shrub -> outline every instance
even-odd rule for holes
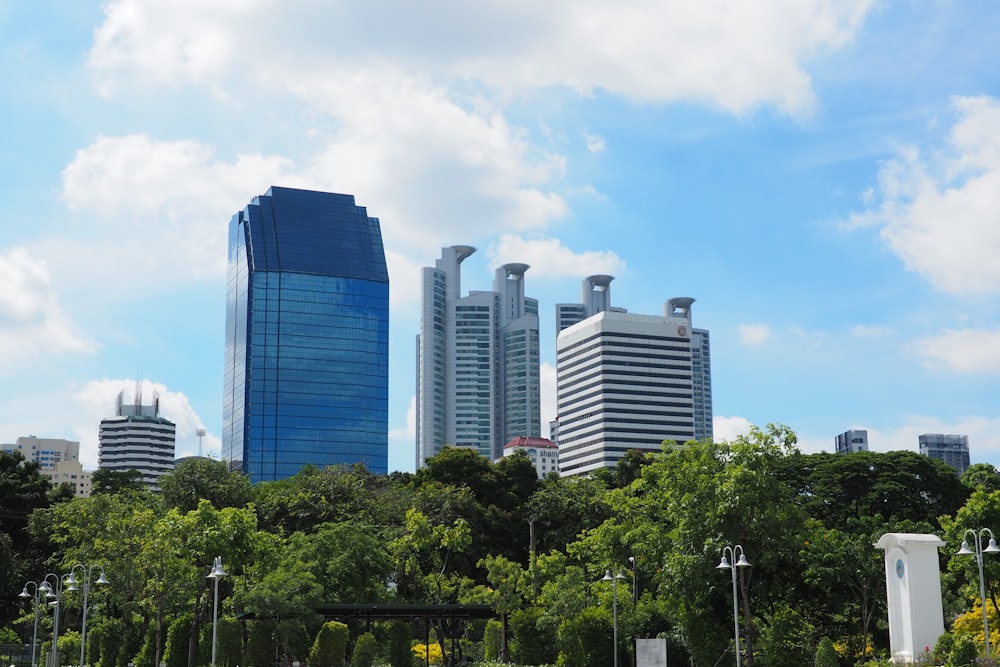
[[[193,621],[193,614],[187,613],[176,618],[168,627],[163,662],[169,667],[188,667],[188,652],[190,637],[191,625]]]
[[[968,634],[962,634],[955,637],[948,664],[951,667],[966,667],[972,665],[977,658],[978,652],[974,638]]]
[[[389,662],[392,667],[411,667],[413,660],[411,648],[411,629],[410,625],[401,621],[393,621],[389,627]]]
[[[349,637],[349,631],[347,625],[336,621],[327,621],[320,629],[309,653],[308,662],[310,667],[340,667],[344,664]]]
[[[954,636],[946,632],[939,637],[933,649],[933,657],[936,664],[945,664],[950,657],[954,642]]]
[[[815,667],[838,667],[838,658],[832,642],[828,637],[822,637],[818,643],[815,655]]]
[[[372,667],[376,653],[377,645],[375,637],[372,633],[364,633],[357,638],[352,652],[351,663],[351,667]]]
[[[484,660],[489,661],[495,661],[500,659],[502,648],[502,636],[503,630],[501,622],[496,619],[490,619],[486,624],[483,638],[484,648]]]

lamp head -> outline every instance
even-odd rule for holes
[[[716,567],[716,569],[721,569],[728,570],[732,567],[724,553],[720,562]]]
[[[1000,553],[1000,548],[997,544],[995,539],[991,537],[988,545],[984,550],[985,553]]]
[[[600,581],[613,581],[613,577],[611,574],[610,570],[606,570],[605,574]]]
[[[73,572],[71,571],[65,579],[65,583],[69,586],[68,590],[76,590],[77,581]]]
[[[21,598],[27,599],[33,597],[28,593],[27,589],[27,585],[25,585],[22,591],[19,595],[20,599]]]
[[[105,574],[102,569],[100,576],[96,581],[95,583],[97,584],[106,585],[110,583],[106,578]]]
[[[227,576],[227,574],[223,568],[222,564],[221,557],[216,557],[214,562],[213,567],[210,573],[207,577],[218,580],[223,577]]]
[[[974,555],[974,552],[970,549],[967,541],[963,540],[961,544],[960,550],[958,551],[956,555]]]
[[[738,560],[736,563],[736,567],[751,567],[751,563],[746,559],[744,554],[741,552]]]

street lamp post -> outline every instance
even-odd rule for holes
[[[34,581],[27,581],[19,597],[26,599],[33,599],[34,613],[34,625],[32,645],[32,658],[31,663],[32,667],[37,667],[37,645],[39,612],[39,597],[40,591],[39,584]],[[33,594],[28,592],[28,586],[33,586],[34,590]]]
[[[633,601],[637,606],[639,594],[639,575],[638,562],[636,556],[629,556],[628,559],[633,567]]]
[[[978,568],[980,594],[983,617],[985,651],[988,660],[990,656],[990,639],[987,613],[982,553],[1000,553],[1000,548],[995,541],[992,531],[988,528],[982,528],[977,532],[971,529],[965,531],[958,555],[975,555]],[[972,534],[976,551],[970,549],[966,536]],[[982,539],[984,532],[989,535],[988,546],[984,549],[982,545]]]
[[[227,575],[222,566],[221,556],[216,557],[211,571],[207,578],[214,579],[214,596],[213,619],[212,645],[211,662],[211,667],[215,667],[216,663],[217,629],[219,586],[219,580]]]
[[[54,573],[47,573],[42,582],[38,585],[38,589],[44,592],[46,599],[52,599],[48,604],[54,608],[53,630],[52,637],[52,647],[50,653],[51,657],[46,660],[50,662],[51,667],[59,667],[58,648],[58,640],[59,624],[60,606],[64,580],[70,575],[58,575]],[[50,584],[50,579],[54,584]]]
[[[735,545],[735,547],[724,546],[720,563],[716,569],[727,569],[731,571],[732,579],[733,610],[734,620],[735,647],[737,667],[741,667],[740,639],[737,594],[737,568],[743,568],[752,566],[745,557],[743,549],[741,545]],[[735,563],[731,565],[726,556],[727,551]]]
[[[620,572],[612,577],[611,570],[607,570],[601,581],[611,581],[613,585],[613,661],[614,667],[617,667],[618,663],[617,625],[617,584],[618,580],[625,579],[624,575]]]
[[[78,667],[84,667],[85,661],[88,603],[88,599],[92,575],[95,570],[101,571],[99,577],[94,583],[96,584],[105,585],[109,583],[105,576],[104,568],[99,565],[86,565],[78,563],[72,567],[67,579],[69,586],[67,590],[75,591],[78,583],[74,573],[79,569],[83,572],[82,579],[83,595],[80,662]]]

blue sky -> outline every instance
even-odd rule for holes
[[[974,462],[1000,463],[1000,67],[1000,5],[990,0],[765,0],[643,1],[317,2],[309,0],[120,0],[70,2],[0,2],[0,387],[0,443],[28,434],[80,440],[85,467],[96,467],[98,421],[113,412],[115,394],[140,379],[160,392],[164,414],[178,423],[178,456],[198,452],[197,428],[205,427],[204,453],[219,455],[226,237],[230,216],[272,184],[349,193],[381,221],[391,279],[390,469],[411,470],[415,461],[412,410],[420,267],[433,264],[443,246],[468,243],[480,250],[463,264],[463,291],[490,288],[494,268],[505,262],[527,262],[526,293],[540,300],[543,350],[543,423],[554,417],[554,303],[576,301],[585,275],[611,273],[613,303],[637,313],[657,314],[671,296],[695,296],[694,322],[712,333],[716,438],[730,439],[753,424],[786,423],[799,434],[804,451],[830,450],[837,432],[867,427],[872,450],[916,449],[920,432],[968,433]]]

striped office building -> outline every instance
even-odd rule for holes
[[[563,329],[557,337],[557,421],[555,430],[560,453],[559,467],[562,475],[585,474],[603,468],[613,468],[628,450],[660,451],[664,441],[684,442],[712,438],[711,369],[709,331],[692,328],[691,307],[694,299],[684,297],[668,300],[662,316],[632,314],[616,309],[603,310]],[[602,281],[601,290],[606,291],[610,281]]]

